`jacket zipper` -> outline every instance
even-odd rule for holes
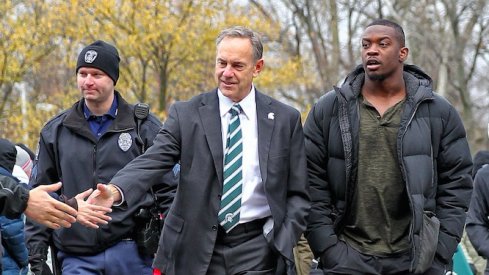
[[[414,210],[413,203],[411,197],[411,193],[408,182],[407,173],[404,166],[403,157],[403,140],[409,126],[412,122],[419,106],[425,101],[432,99],[434,99],[432,97],[424,98],[417,103],[411,116],[407,123],[406,122],[405,128],[401,136],[400,149],[399,163],[401,166],[401,171],[403,175],[404,181],[405,179],[406,188],[408,195],[408,199],[411,206],[411,214],[414,220],[415,215]],[[416,259],[415,258],[416,250],[416,246],[414,245],[414,241],[413,237],[414,233],[414,221],[411,221],[409,233],[409,238],[412,239],[412,259]],[[410,264],[410,271],[414,271],[414,260]]]
[[[349,212],[351,207],[349,207],[351,201],[350,199],[353,195],[353,190],[351,190],[354,185],[357,186],[352,183],[352,173],[354,164],[353,163],[353,158],[354,160],[353,153],[354,149],[353,148],[355,142],[354,141],[353,135],[352,133],[351,140],[351,146],[352,146],[350,154],[351,154],[350,158],[351,158],[350,162],[349,173],[348,171],[349,178],[345,187],[345,207],[344,214],[339,221],[343,221],[344,217],[345,217],[350,214]],[[357,114],[357,119],[359,119],[360,109],[360,104],[357,100],[356,103]],[[339,227],[341,233],[342,232],[344,227],[344,223],[342,223]],[[349,127],[353,127],[351,121]],[[356,123],[359,124],[358,120]]]
[[[348,206],[349,194],[351,188],[352,182],[351,184],[353,161],[353,145],[354,143],[353,138],[352,131],[350,131],[350,145],[351,147],[349,151],[350,157],[350,168],[345,164],[345,174],[349,176],[346,178],[345,195],[345,207],[342,215],[339,215],[339,211],[337,217],[334,222],[334,227],[338,227],[337,234],[343,231],[343,226],[344,228],[343,221],[344,217],[348,215],[350,210]],[[348,108],[347,104],[348,102],[343,96],[340,90],[335,88],[336,93],[338,94],[337,97],[343,97],[344,103],[339,100],[339,104],[343,104],[343,107],[339,107],[339,118],[341,115],[341,108]],[[341,118],[340,120],[340,126],[341,136],[343,140],[345,155],[347,154],[344,137],[343,131],[341,131],[342,126],[341,125]],[[352,128],[352,124],[348,116],[348,112],[346,110],[346,116],[349,122],[348,128]],[[358,101],[356,102],[357,114],[359,113],[359,105]],[[346,158],[345,161],[346,163]]]

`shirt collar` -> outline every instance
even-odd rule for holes
[[[114,119],[116,118],[118,110],[118,103],[117,96],[114,96],[114,98],[111,106],[108,112],[101,116],[108,116]],[[88,120],[93,117],[95,117],[88,108],[86,104],[86,102],[84,102],[83,107],[84,116],[86,120]]]
[[[249,120],[249,116],[254,108],[255,108],[255,89],[253,84],[250,93],[244,98],[239,102],[237,102],[241,107],[243,111],[243,113]],[[222,92],[218,89],[219,106],[220,112],[220,116],[223,117],[228,113],[235,102],[234,102],[230,99],[222,94]]]

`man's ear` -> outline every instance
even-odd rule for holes
[[[263,58],[261,59],[259,59],[256,63],[254,68],[253,77],[257,77],[263,69],[264,67],[264,62]]]
[[[409,50],[407,47],[402,47],[399,52],[399,61],[402,62],[406,61],[408,56]]]

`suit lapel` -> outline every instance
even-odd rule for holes
[[[267,179],[267,174],[268,158],[270,146],[271,139],[275,121],[274,118],[275,114],[271,105],[271,99],[260,93],[261,92],[256,91],[256,110],[257,114],[258,136],[258,142],[259,162],[261,175],[263,183],[265,184]]]
[[[199,113],[202,123],[205,136],[212,156],[218,179],[222,187],[223,181],[223,150],[221,129],[221,125],[219,105],[217,93],[217,89],[216,91],[206,94],[203,99],[201,103],[202,105],[199,109]]]

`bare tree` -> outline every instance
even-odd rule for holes
[[[327,0],[321,1],[291,0],[267,1],[249,1],[254,5],[260,6],[265,14],[281,24],[281,43],[285,45],[291,57],[299,57],[302,61],[304,74],[313,74],[314,81],[298,87],[299,94],[293,98],[305,100],[303,106],[310,106],[319,96],[341,80],[355,65],[360,63],[359,55],[360,51],[359,34],[372,19],[383,18],[394,20],[404,27],[410,52],[409,62],[417,65],[433,77],[435,89],[453,103],[461,114],[465,124],[474,149],[485,145],[487,121],[476,119],[481,117],[480,110],[487,106],[487,101],[479,98],[489,98],[487,89],[483,88],[489,82],[487,74],[481,72],[481,68],[488,68],[489,19],[488,14],[488,0],[425,0],[415,1],[393,0]]]

